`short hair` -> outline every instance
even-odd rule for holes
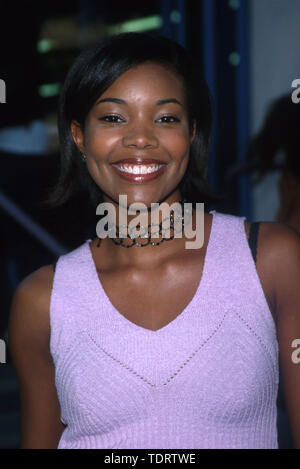
[[[197,60],[182,46],[164,37],[145,33],[128,32],[115,35],[100,41],[83,50],[73,64],[68,72],[60,94],[58,108],[58,125],[61,157],[60,172],[57,182],[50,190],[44,204],[51,207],[65,203],[80,190],[88,191],[89,201],[95,206],[103,201],[101,190],[92,178],[81,158],[80,152],[73,140],[70,128],[71,120],[76,120],[84,131],[85,120],[91,108],[103,93],[126,71],[145,62],[157,63],[163,65],[177,73],[182,80],[186,93],[188,109],[188,115],[190,130],[194,119],[196,123],[196,134],[190,148],[189,160],[185,174],[179,185],[183,198],[193,202],[211,203],[221,198],[211,189],[206,179],[207,175],[212,119],[212,108],[209,88],[201,73],[201,67]]]

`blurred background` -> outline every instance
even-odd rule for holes
[[[57,105],[59,93],[67,71],[82,48],[102,38],[124,31],[146,31],[172,38],[192,51],[201,61],[204,75],[212,92],[215,115],[209,172],[209,181],[216,192],[226,194],[225,200],[211,207],[221,212],[247,217],[248,221],[281,221],[300,231],[300,181],[298,141],[300,105],[292,101],[292,82],[300,77],[300,57],[298,49],[300,38],[300,1],[294,0],[171,0],[116,2],[92,0],[75,0],[11,1],[1,0],[0,57],[0,107],[0,250],[1,254],[0,273],[0,338],[8,345],[7,324],[11,298],[18,284],[29,274],[40,267],[53,262],[56,257],[80,245],[90,234],[96,223],[95,214],[88,211],[86,198],[81,196],[62,207],[50,210],[41,209],[38,204],[48,187],[54,183],[59,171],[59,147],[57,131]],[[19,448],[19,401],[17,381],[6,345],[0,366],[0,448]],[[278,398],[278,427],[280,448],[291,448],[292,444],[281,386]]]

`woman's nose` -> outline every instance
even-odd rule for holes
[[[127,147],[130,146],[134,146],[140,148],[150,147],[154,147],[154,148],[158,147],[158,140],[153,131],[154,130],[142,125],[138,125],[133,128],[129,129],[127,133],[123,136],[123,145]]]

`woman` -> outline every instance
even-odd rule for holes
[[[185,249],[186,235],[143,246],[144,238],[137,238],[135,244],[120,236],[90,239],[76,249],[59,258],[53,273],[53,266],[44,266],[22,281],[15,294],[10,317],[10,350],[20,383],[22,422],[21,448],[277,448],[276,409],[279,352],[284,372],[287,398],[296,447],[300,447],[300,406],[297,398],[300,387],[300,366],[291,361],[291,341],[300,337],[300,243],[298,233],[278,223],[261,223],[257,246],[257,266],[248,244],[250,225],[244,218],[213,212],[204,213],[204,245],[196,249]],[[128,33],[114,37],[83,52],[68,73],[61,95],[59,107],[59,129],[62,148],[62,171],[52,202],[65,201],[80,186],[88,187],[95,207],[100,201],[109,202],[116,210],[118,226],[119,194],[127,196],[127,207],[134,202],[144,203],[148,209],[154,202],[171,204],[185,199],[193,203],[192,226],[199,231],[203,226],[196,226],[195,202],[210,202],[214,197],[205,180],[211,120],[209,93],[196,64],[182,47],[166,39],[144,34]],[[154,171],[154,178],[128,176],[129,171],[138,171],[137,165],[144,163],[145,171]]]

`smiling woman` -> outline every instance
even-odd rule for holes
[[[210,188],[206,180],[210,136],[212,121],[212,114],[209,90],[201,74],[201,67],[194,58],[190,57],[185,49],[165,38],[156,37],[146,34],[124,33],[97,44],[93,47],[83,51],[68,73],[60,98],[58,121],[62,156],[60,177],[55,187],[51,189],[46,203],[53,207],[65,202],[81,187],[88,191],[95,207],[103,198],[103,190],[95,181],[92,176],[81,164],[80,153],[86,153],[75,145],[70,130],[71,121],[78,123],[83,133],[88,125],[98,119],[101,124],[98,130],[110,134],[115,131],[115,125],[126,126],[140,124],[147,110],[148,119],[156,119],[156,125],[166,130],[166,126],[171,127],[175,136],[178,129],[188,125],[190,132],[196,122],[195,136],[190,149],[190,156],[186,173],[180,183],[182,196],[192,202],[202,201],[208,203],[221,199]],[[140,65],[147,68],[144,77],[143,87],[148,89],[149,101],[140,100],[138,92],[132,93],[132,81],[138,72],[143,75]],[[118,90],[119,78],[127,77],[127,89]],[[164,89],[160,89],[156,73],[157,69],[164,78]],[[175,91],[181,98],[169,95],[175,81]],[[138,107],[143,116],[136,115],[136,122],[131,119]],[[173,114],[185,113],[183,122],[178,122],[179,117]],[[117,94],[120,90],[123,94],[123,99]],[[139,107],[143,101],[143,110]],[[120,113],[126,111],[126,116]],[[152,90],[156,93],[151,96]],[[129,103],[128,97],[132,98]]]
[[[295,445],[300,448],[299,368],[291,359],[291,343],[300,336],[300,240],[294,231],[276,223],[249,224],[244,218],[212,211],[204,213],[202,226],[198,225],[198,204],[218,199],[207,184],[206,175],[212,117],[208,88],[199,71],[199,66],[181,46],[164,38],[138,33],[125,33],[83,51],[68,73],[59,101],[59,133],[61,145],[61,175],[48,202],[54,205],[63,203],[82,187],[88,191],[92,204],[111,203],[117,215],[133,203],[143,203],[148,220],[153,203],[170,207],[191,202],[191,228],[204,231],[203,244],[196,249],[185,248],[186,236],[165,238],[156,243],[117,244],[115,239],[88,239],[76,249],[58,258],[55,266],[44,266],[24,280],[17,289],[12,305],[9,328],[11,355],[20,381],[22,422],[22,448],[151,448],[158,449],[207,448],[277,448],[276,407],[279,373],[279,352]],[[184,221],[170,217],[172,230]],[[126,204],[119,203],[119,195],[126,196]]]
[[[161,65],[147,62],[134,67],[125,72],[103,93],[101,98],[90,110],[85,120],[84,128],[74,119],[71,123],[71,131],[75,142],[80,152],[86,155],[90,175],[102,191],[105,198],[115,202],[120,192],[128,195],[128,202],[142,202],[150,206],[151,202],[165,200],[182,180],[188,163],[190,146],[195,135],[195,128],[190,127],[184,89],[181,79],[172,71]],[[162,96],[172,96],[167,99],[157,99]],[[154,170],[156,171],[143,175],[140,173]],[[136,183],[129,186],[128,181]],[[174,193],[173,200],[178,200]],[[153,184],[144,184],[151,181]]]

